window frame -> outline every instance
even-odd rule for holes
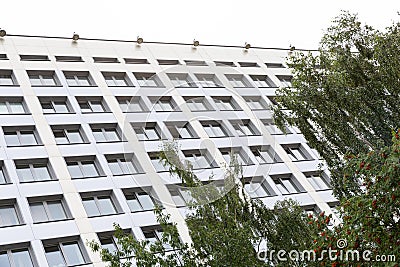
[[[51,168],[48,158],[41,158],[39,159],[33,159],[25,160],[27,159],[19,160],[14,160],[15,167],[17,174],[19,182],[21,183],[38,182],[55,181],[57,180]],[[29,169],[31,175],[33,179],[33,180],[26,181],[22,181],[20,176],[18,173],[18,169]],[[41,176],[36,173],[36,168],[43,168],[45,167],[46,168],[49,179],[38,179],[38,176]],[[26,166],[29,168],[21,168],[21,166]]]
[[[68,220],[71,219],[71,215],[69,210],[66,204],[65,200],[62,195],[52,195],[54,196],[36,197],[32,198],[28,198],[29,208],[32,216],[33,222],[34,224],[43,223],[62,221]],[[63,215],[64,213],[65,218],[61,219],[54,219],[51,211],[50,210],[48,202],[59,202],[59,205],[60,203],[62,210]],[[33,212],[32,211],[32,206],[30,206],[34,204],[41,204],[48,220],[40,221],[35,220],[35,217]]]
[[[63,71],[64,76],[68,87],[95,87],[97,86],[94,81],[89,71]],[[88,84],[87,84],[80,82],[84,79],[79,79],[80,77],[83,78],[85,78],[84,81],[87,81]],[[70,84],[69,80],[75,80],[73,81],[77,84]]]
[[[47,70],[26,70],[27,73],[30,81],[31,87],[62,87],[62,86],[59,79],[56,74],[55,71]],[[46,76],[51,76],[54,83],[55,84],[46,84],[46,82],[44,81],[49,80],[44,78]],[[33,78],[31,77],[33,76],[38,76],[38,79],[35,79],[40,81],[40,84],[36,84],[32,83]]]
[[[105,175],[100,167],[100,163],[99,165],[95,156],[80,156],[78,157],[65,157],[65,161],[67,166],[68,171],[71,177],[71,179],[87,179],[101,177]],[[86,165],[81,162],[90,162],[90,163],[95,168],[92,168],[96,171],[96,175],[93,175],[87,176],[84,170],[85,170],[84,165]],[[71,173],[69,166],[74,166],[72,165],[77,165],[80,171],[81,176],[73,176]]]
[[[3,126],[2,128],[5,140],[6,140],[7,147],[23,147],[34,146],[38,146],[42,145],[42,143],[35,126],[23,126],[19,127],[13,126]],[[18,140],[18,144],[8,144],[6,135],[7,136],[13,136],[17,138]],[[22,142],[27,136],[32,136],[35,142],[35,143],[30,144],[30,143],[26,144]],[[22,132],[26,132],[25,134]]]
[[[13,86],[15,87],[19,85],[14,74],[13,70],[1,69],[0,70],[0,87]],[[8,83],[3,84],[1,81],[3,80],[8,80],[12,83],[10,84],[6,84]]]

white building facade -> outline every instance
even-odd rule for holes
[[[175,140],[179,147],[181,157],[190,160],[199,178],[205,181],[222,179],[232,152],[236,153],[242,166],[249,196],[261,199],[270,208],[278,199],[293,198],[307,211],[330,213],[337,200],[332,196],[327,173],[320,171],[318,155],[308,144],[299,131],[289,126],[285,135],[274,126],[270,109],[274,102],[275,91],[280,87],[290,85],[291,74],[284,64],[288,51],[277,49],[194,45],[101,40],[19,36],[7,35],[0,40],[0,266],[23,267],[36,266],[104,266],[97,254],[91,252],[86,241],[94,240],[111,249],[116,245],[112,235],[113,223],[117,223],[139,239],[159,237],[160,230],[153,212],[155,203],[161,203],[177,224],[182,240],[190,241],[184,221],[185,207],[188,197],[176,178],[171,177],[159,162],[157,154],[165,140]]]

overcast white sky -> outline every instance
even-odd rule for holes
[[[400,17],[397,13],[400,9],[400,0],[381,0],[377,1],[367,0],[256,0],[199,0],[195,1],[181,0],[61,0],[1,0],[0,28],[5,29],[10,34],[42,35],[51,36],[72,36],[72,32],[77,32],[81,37],[94,38],[134,40],[139,34],[146,41],[177,42],[191,43],[194,38],[205,44],[242,45],[247,42],[253,46],[276,47],[288,48],[291,43],[298,48],[316,49],[324,29],[328,27],[332,19],[344,9],[358,14],[362,21],[381,29],[394,21],[399,21]]]

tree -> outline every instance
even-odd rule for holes
[[[343,176],[341,170],[343,166],[343,159],[346,154],[354,154],[363,153],[391,144],[390,130],[399,129],[400,115],[400,50],[400,23],[395,23],[382,32],[374,29],[368,25],[362,26],[355,15],[344,12],[334,20],[333,26],[329,27],[326,33],[321,40],[320,47],[316,53],[294,52],[288,59],[288,64],[293,74],[292,87],[279,89],[277,93],[278,104],[274,109],[274,117],[277,125],[283,128],[283,124],[287,123],[298,127],[311,146],[315,148],[326,161],[331,169],[334,193],[339,198],[361,193],[354,184],[355,191],[342,190]]]
[[[162,241],[151,244],[147,241],[137,241],[132,236],[124,234],[120,228],[116,225],[116,236],[120,247],[115,253],[102,248],[93,240],[90,245],[94,251],[100,251],[103,261],[109,262],[109,266],[131,266],[131,258],[135,258],[137,266],[174,266],[178,265],[189,266],[270,266],[271,262],[277,266],[306,266],[306,261],[300,260],[289,260],[285,262],[279,262],[276,254],[266,255],[260,252],[286,250],[284,251],[309,249],[315,233],[314,229],[307,226],[308,220],[302,209],[292,200],[287,200],[277,203],[274,210],[269,209],[259,200],[252,199],[247,196],[241,182],[241,168],[233,157],[233,163],[228,169],[224,180],[226,191],[221,193],[221,189],[211,184],[205,186],[192,171],[190,164],[180,162],[176,152],[176,145],[166,144],[160,155],[161,159],[165,165],[169,166],[170,174],[180,179],[183,184],[189,188],[192,200],[188,205],[190,212],[186,219],[185,218],[193,244],[185,244],[181,242],[175,225],[169,221],[169,216],[160,209],[156,210],[157,219],[164,230]],[[263,255],[265,260],[260,260],[258,255]]]
[[[329,167],[335,196],[341,201],[338,207],[343,222],[334,227],[328,227],[329,218],[323,214],[316,218],[310,218],[310,226],[320,232],[313,245],[316,252],[322,253],[323,249],[336,248],[338,239],[347,239],[348,248],[362,252],[368,250],[372,252],[371,259],[376,255],[395,255],[399,259],[400,232],[399,225],[400,214],[399,191],[400,179],[399,174],[400,150],[399,135],[400,95],[400,23],[395,23],[382,32],[361,24],[355,15],[344,12],[334,22],[322,39],[320,47],[316,53],[294,52],[289,59],[289,65],[294,75],[292,82],[293,87],[277,90],[279,104],[274,108],[274,116],[277,124],[282,128],[285,123],[298,127],[312,147],[316,148]],[[326,257],[321,263],[336,266],[354,266],[355,263],[341,260],[331,260]],[[371,262],[363,263],[359,262],[359,266],[370,266]],[[375,261],[373,266],[381,266]]]
[[[358,266],[371,266],[371,262],[365,260],[375,260],[377,255],[386,258],[389,263],[373,262],[374,266],[395,266],[400,257],[400,170],[399,162],[400,156],[400,131],[393,133],[392,146],[383,148],[378,151],[374,151],[358,156],[349,155],[346,160],[346,166],[344,170],[344,176],[347,181],[355,180],[360,182],[363,193],[346,199],[342,202],[340,207],[343,220],[341,224],[333,228],[327,226],[331,219],[323,214],[316,218],[310,218],[310,224],[319,234],[314,241],[313,247],[318,253],[330,249],[341,251],[351,250],[358,251],[359,259]],[[335,260],[324,258],[324,263],[341,264],[340,266],[354,266],[356,260],[348,261],[344,256]],[[340,240],[348,244],[344,247],[338,247]],[[363,259],[363,252],[367,257]]]

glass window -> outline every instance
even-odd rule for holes
[[[195,138],[194,130],[191,127],[189,123],[182,124],[177,122],[176,123],[174,122],[173,124],[169,125],[167,125],[167,127],[173,137],[173,138],[180,139]]]
[[[138,82],[139,86],[144,87],[158,87],[163,86],[157,77],[155,73],[134,73],[134,75]]]
[[[191,80],[187,74],[180,73],[178,74],[167,74],[171,81],[174,87],[178,88],[179,87],[192,87],[195,85]]]
[[[13,74],[11,70],[0,70],[0,86],[9,86],[16,85],[16,82],[14,78]]]
[[[92,131],[95,138],[96,142],[110,142],[121,141],[121,138],[117,130],[116,126],[101,127],[95,126],[97,125],[92,125]]]
[[[0,184],[6,184],[8,182],[6,178],[5,173],[4,167],[0,161]]]
[[[238,121],[240,122],[235,121],[231,121],[231,123],[236,132],[239,136],[250,136],[255,135],[257,134],[254,128],[249,120],[245,120],[243,121]]]
[[[229,111],[236,110],[240,110],[240,108],[238,108],[236,104],[233,100],[232,97],[213,97],[213,99],[218,108],[218,109],[223,110],[231,110]]]
[[[140,101],[140,98],[133,98],[127,97],[129,98],[123,97],[118,97],[117,99],[119,103],[120,107],[123,112],[141,112],[146,111],[145,105]]]
[[[266,75],[250,75],[250,76],[257,87],[275,87],[275,85],[270,78]]]
[[[54,71],[27,71],[32,86],[58,86],[59,84],[58,80]]]
[[[191,111],[203,111],[210,110],[207,106],[207,105],[206,101],[204,97],[186,97],[185,99],[188,106]]]
[[[64,71],[64,75],[66,79],[68,86],[91,86],[95,85],[90,76],[89,72],[84,71],[78,72],[76,72]]]
[[[78,242],[61,242],[56,245],[45,246],[45,250],[47,261],[50,267],[72,266],[79,265],[86,263],[86,262],[83,256],[82,251]]]
[[[94,160],[71,160],[67,159],[67,167],[72,178],[85,178],[96,177],[100,176],[100,174],[98,170]]]
[[[21,183],[22,182],[43,181],[51,180],[51,178],[47,163],[40,163],[42,162],[34,163],[28,163],[30,164],[24,163],[16,162],[16,169],[18,177]]]
[[[103,105],[102,99],[97,98],[93,99],[78,98],[77,96],[78,103],[80,107],[82,113],[86,113],[99,112],[97,113],[105,112],[107,111],[104,104]]]
[[[270,192],[269,191],[264,184],[263,179],[264,178],[260,178],[263,180],[259,181],[252,179],[245,179],[244,186],[244,188],[251,198],[257,198],[271,196]]]
[[[157,172],[164,171],[168,171],[168,168],[165,166],[164,166],[159,157],[157,153],[149,153],[149,156],[151,161],[153,165],[153,166]]]
[[[252,151],[255,157],[260,164],[267,163],[273,163],[279,161],[275,151],[270,147],[268,146],[259,146],[255,147],[251,147],[251,151]]]
[[[289,177],[284,177],[280,178],[275,178],[273,179],[279,191],[283,194],[292,194],[301,192],[293,182],[291,178]]]
[[[14,262],[14,266],[17,267],[33,267],[33,265],[31,257],[29,251],[26,249],[19,249],[15,250],[12,250],[11,253],[11,257],[13,258],[12,262]]]
[[[234,74],[236,75],[226,75],[227,78],[230,83],[233,87],[240,87],[238,88],[248,87],[248,83],[244,77],[243,75],[238,75]]]
[[[128,81],[128,79],[125,73],[119,72],[104,72],[102,73],[108,86],[115,87],[124,86],[128,86],[130,85]]]
[[[150,123],[150,126],[133,126],[136,134],[138,138],[140,141],[147,140],[160,140],[161,138],[157,128],[155,124]]]
[[[221,82],[218,80],[214,74],[195,74],[199,84],[203,87],[219,87],[221,86]]]
[[[19,130],[15,130],[4,127],[4,129],[3,127],[6,142],[8,146],[16,146],[33,145],[37,145],[38,143],[35,133],[35,131],[33,130],[24,129],[24,127],[20,127]]]
[[[106,157],[109,166],[113,175],[122,175],[139,173],[139,169],[136,162],[135,163],[131,160],[135,160],[133,159],[124,158],[126,157],[123,155],[107,155]]]
[[[129,207],[132,212],[142,211],[153,210],[155,206],[154,202],[152,198],[147,192],[141,191],[127,191],[129,192],[124,192]]]
[[[83,203],[86,211],[89,217],[104,215],[108,215],[115,214],[117,213],[116,209],[110,196],[96,196],[92,197],[86,197],[82,198]]]
[[[299,144],[295,145],[283,145],[283,147],[284,149],[291,159],[293,161],[307,160],[308,158],[308,157],[303,151]]]
[[[20,224],[15,207],[14,205],[2,205],[4,206],[0,206],[0,226],[9,226],[16,225]]]
[[[23,103],[22,99],[19,99],[16,98],[12,99],[0,99],[0,114],[22,114],[26,113]]]
[[[153,103],[153,107],[155,111],[172,111],[174,110],[174,106],[171,97],[160,97],[162,98],[154,99]]]
[[[30,207],[32,215],[34,222],[41,222],[54,221],[67,219],[67,216],[61,200],[55,200],[51,201],[47,201],[35,202],[30,203]]]
[[[245,98],[246,101],[248,106],[253,110],[259,110],[266,109],[265,105],[263,103],[261,98]]]
[[[306,177],[307,179],[313,187],[314,189],[319,190],[325,190],[330,189],[330,188],[327,182],[320,176],[322,175],[314,174],[307,174]]]
[[[183,151],[186,161],[187,159],[192,165],[193,169],[207,168],[214,167],[209,160],[205,155],[203,155],[202,151],[198,150],[185,150],[187,151]]]
[[[65,99],[58,98],[53,99],[49,99],[40,97],[39,100],[41,104],[43,111],[43,113],[70,113],[71,111],[67,103],[67,100]]]
[[[201,123],[204,129],[205,130],[209,137],[227,137],[228,135],[226,132],[218,122],[203,122],[205,121],[201,122]]]

